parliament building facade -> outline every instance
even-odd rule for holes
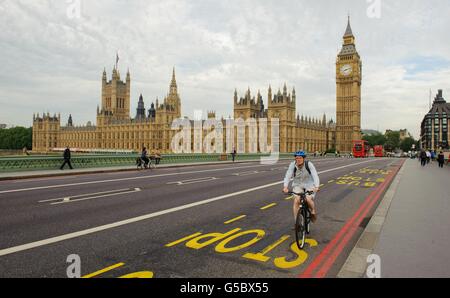
[[[182,118],[181,103],[174,68],[169,92],[162,102],[152,103],[150,109],[146,110],[142,95],[140,96],[135,117],[130,119],[130,101],[131,79],[129,70],[124,81],[118,70],[114,67],[111,79],[108,81],[106,69],[103,73],[102,86],[101,107],[97,107],[96,125],[74,126],[71,115],[65,126],[61,126],[61,115],[39,114],[33,116],[33,152],[46,152],[65,147],[96,151],[118,150],[140,151],[144,145],[150,150],[158,150],[162,153],[172,153],[171,142],[177,131],[171,129],[173,120]],[[234,119],[268,119],[268,143],[271,148],[271,119],[279,118],[279,138],[280,152],[293,152],[301,149],[310,152],[323,152],[334,147],[342,153],[351,152],[352,141],[361,139],[361,97],[362,63],[355,46],[355,40],[349,21],[344,37],[344,43],[336,62],[336,76],[337,108],[336,123],[332,120],[328,121],[325,114],[321,120],[296,114],[296,101],[297,97],[295,87],[290,93],[285,83],[283,90],[273,91],[270,85],[267,94],[267,109],[265,108],[263,97],[259,91],[255,97],[248,89],[243,97],[239,97],[236,89],[234,96]],[[245,152],[250,152],[248,129],[245,138]],[[217,117],[214,112],[208,112],[208,119]],[[224,149],[238,146],[227,146],[224,132]],[[194,153],[194,144],[190,147]],[[203,136],[209,132],[204,131]]]

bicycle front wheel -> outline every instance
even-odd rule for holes
[[[299,249],[303,249],[305,244],[306,233],[305,218],[304,213],[302,209],[300,209],[297,216],[295,227],[295,232],[297,245]]]

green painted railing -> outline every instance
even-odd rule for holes
[[[62,157],[31,156],[29,157],[8,157],[0,158],[0,172],[26,171],[39,170],[45,170],[58,169],[61,165],[63,161]],[[139,154],[134,155],[73,155],[71,161],[74,168],[97,168],[110,167],[131,166],[135,165],[137,159]],[[201,163],[205,162],[232,161],[231,155],[211,154],[170,154],[162,156],[161,164]],[[238,154],[235,161],[257,160],[263,157],[267,157],[270,155],[254,154]],[[280,154],[280,158],[290,158],[293,154]]]

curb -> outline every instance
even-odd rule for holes
[[[140,170],[135,167],[114,169],[115,168],[96,170],[94,169],[90,171],[86,169],[86,171],[70,172],[55,173],[43,174],[32,174],[21,176],[0,177],[0,181],[21,180],[27,179],[42,178],[52,177],[71,176],[75,176],[89,174],[113,173],[118,172],[135,172]],[[183,164],[161,165],[156,169],[173,168],[178,168],[198,166],[213,165],[220,165],[235,164],[253,162],[258,162],[261,160],[256,160],[246,160],[231,162],[211,162],[201,163]],[[289,160],[286,158],[281,158],[278,160]]]
[[[373,252],[376,246],[387,215],[401,179],[404,171],[404,164],[403,164],[387,191],[367,226],[341,269],[337,276],[339,278],[363,278],[366,276],[366,272],[368,265],[367,259]]]

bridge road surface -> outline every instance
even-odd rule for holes
[[[323,185],[317,199],[319,219],[313,227],[304,251],[296,249],[293,227],[292,199],[282,193],[282,181],[290,161],[281,161],[274,165],[262,165],[258,162],[230,165],[195,166],[188,168],[159,169],[150,171],[85,175],[0,182],[0,277],[67,277],[67,256],[74,254],[81,256],[81,276],[115,278],[127,275],[159,278],[174,277],[227,278],[332,277],[336,276],[378,204],[379,199],[402,164],[400,159],[333,159],[314,159]]]

